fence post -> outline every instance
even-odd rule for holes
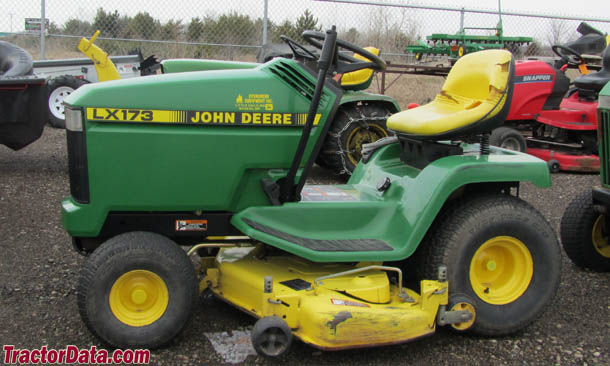
[[[40,58],[41,60],[45,60],[45,33],[44,35],[46,23],[45,20],[46,16],[45,11],[45,0],[41,0],[41,13],[40,34],[40,40],[41,54]]]
[[[264,9],[263,28],[263,38],[262,43],[263,45],[267,43],[267,39],[268,21],[268,0],[264,0]]]
[[[465,9],[462,7],[460,11],[460,28],[459,32],[460,34],[464,34],[464,19]]]

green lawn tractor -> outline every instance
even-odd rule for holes
[[[608,145],[610,141],[610,82],[598,94],[598,132],[600,167],[601,186],[581,192],[569,204],[561,220],[560,232],[562,244],[569,258],[578,266],[601,272],[610,272],[610,243],[609,239],[610,219],[610,149]],[[600,81],[610,79],[610,73],[598,72]]]
[[[305,185],[306,181],[340,110],[344,93],[335,76],[364,69],[384,70],[385,61],[364,49],[337,38],[334,27],[326,33],[307,31],[302,35],[322,48],[317,62],[280,58],[249,68],[160,75],[88,85],[77,90],[66,100],[66,114],[71,196],[62,201],[62,221],[77,251],[89,255],[78,283],[78,308],[87,328],[112,347],[153,348],[167,344],[183,329],[194,309],[199,292],[207,291],[258,319],[251,332],[253,347],[262,356],[280,356],[287,351],[294,337],[319,349],[334,350],[401,343],[434,333],[438,326],[448,325],[457,330],[495,336],[517,331],[536,319],[552,300],[560,279],[560,250],[554,231],[540,213],[517,197],[522,180],[544,188],[552,184],[546,164],[533,156],[489,146],[489,132],[503,122],[511,103],[515,64],[509,51],[491,50],[466,55],[455,64],[440,94],[430,104],[392,115],[386,124],[396,135],[365,145],[363,156],[346,185]],[[273,100],[273,110],[260,110],[248,99]],[[337,49],[350,50],[361,58],[343,58]],[[188,255],[202,256],[196,271]]]

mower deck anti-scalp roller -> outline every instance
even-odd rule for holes
[[[330,123],[340,110],[343,91],[336,76],[366,69],[383,70],[387,64],[377,55],[338,38],[334,28],[324,33],[306,30],[302,36],[320,45],[321,52],[307,60],[277,58],[251,68],[168,74],[82,87],[69,97],[66,107],[71,196],[62,201],[62,220],[77,250],[89,256],[79,281],[78,306],[83,320],[94,334],[113,347],[161,347],[182,331],[195,307],[197,290],[208,291],[258,319],[252,330],[252,343],[258,354],[276,357],[286,353],[295,339],[325,350],[378,346],[410,341],[434,333],[438,326],[450,325],[455,330],[495,336],[517,331],[536,319],[549,304],[559,284],[560,254],[554,231],[540,213],[517,197],[522,180],[547,188],[552,183],[545,162],[530,155],[489,146],[489,133],[506,119],[514,85],[514,61],[509,51],[495,50],[467,54],[455,64],[441,92],[431,104],[391,115],[386,126],[395,134],[368,146],[346,185],[308,185],[304,184],[332,129]],[[197,272],[187,256],[196,254],[202,257]],[[263,107],[273,100],[273,110]],[[342,49],[359,56],[338,53]]]

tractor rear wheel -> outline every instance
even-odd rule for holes
[[[496,146],[519,152],[525,152],[527,148],[526,141],[522,134],[518,131],[512,128],[503,126],[493,130],[490,136],[490,145]]]
[[[361,158],[362,145],[389,136],[386,126],[386,121],[390,113],[385,107],[377,104],[364,104],[352,103],[340,107],[332,124],[316,162],[321,166],[329,169],[338,175],[350,176]]]
[[[591,190],[586,190],[577,195],[569,204],[561,220],[560,229],[561,242],[566,253],[571,260],[578,266],[588,268],[595,271],[602,272],[606,272],[610,271],[610,247],[607,223],[607,218],[603,215],[595,212],[594,207]]]
[[[145,232],[130,232],[111,238],[94,251],[85,264],[79,280],[77,297],[79,311],[84,322],[91,332],[113,347],[126,348],[158,348],[169,342],[184,328],[194,308],[198,293],[198,287],[194,267],[184,251],[175,243],[169,239],[157,234]]]
[[[470,298],[476,313],[476,319],[469,331],[488,336],[496,336],[514,332],[526,326],[540,315],[553,298],[560,282],[561,256],[555,233],[541,214],[527,203],[515,197],[499,193],[473,196],[465,198],[443,210],[427,234],[419,255],[419,275],[423,278],[435,278],[438,267],[446,264],[449,284],[449,309],[465,298]]]

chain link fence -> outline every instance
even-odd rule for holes
[[[207,58],[243,61],[254,61],[263,42],[281,42],[279,36],[285,34],[299,41],[301,32],[307,29],[323,30],[333,25],[337,26],[339,37],[362,46],[374,46],[380,48],[385,59],[395,63],[412,63],[415,56],[406,52],[406,47],[433,33],[454,34],[463,28],[487,28],[466,30],[473,35],[494,35],[499,22],[498,9],[472,9],[458,1],[447,7],[437,7],[418,5],[408,0],[379,1],[333,0],[242,0],[207,1],[177,0],[172,2],[156,0],[138,1],[107,0],[102,3],[61,0],[48,1],[40,0],[14,0],[8,3],[9,12],[0,16],[0,31],[6,40],[24,47],[37,59],[44,58],[48,59],[82,57],[75,48],[81,36],[91,37],[95,30],[101,30],[98,44],[111,55],[126,54],[138,48],[146,56],[154,53],[161,58]],[[515,50],[521,56],[550,56],[550,45],[564,43],[577,37],[576,28],[582,20],[605,33],[610,31],[610,19],[568,15],[547,15],[509,11],[503,8],[502,27],[504,36],[532,37],[534,41]],[[417,88],[420,92],[408,101],[423,102],[430,96],[420,90],[438,90],[443,80],[437,77],[423,77],[399,76],[406,81],[397,83],[390,94],[396,94],[402,104],[405,91],[400,89],[400,85],[409,90]],[[39,31],[42,3],[49,23],[44,36],[44,54]],[[442,57],[431,57],[425,60],[431,63],[443,62]]]

